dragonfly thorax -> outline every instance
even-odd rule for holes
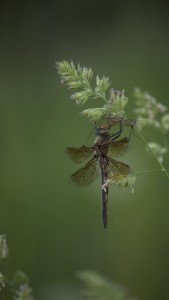
[[[95,157],[97,158],[102,157],[106,157],[107,155],[108,149],[108,145],[106,144],[103,145],[99,144],[96,143],[93,148],[94,148],[95,153]]]

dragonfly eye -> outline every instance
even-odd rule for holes
[[[96,128],[96,135],[98,136],[102,136],[107,133],[109,133],[109,127],[105,127],[101,126],[101,127]]]

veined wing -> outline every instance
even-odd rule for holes
[[[76,163],[81,163],[91,156],[93,153],[93,149],[92,149],[89,147],[83,146],[79,148],[73,147],[68,147],[66,150],[66,151],[72,160]]]
[[[85,186],[90,184],[97,178],[99,174],[99,170],[97,162],[97,159],[93,157],[90,161],[85,164],[85,166],[81,168],[71,175],[71,178],[73,182],[79,186]]]
[[[135,180],[135,175],[130,166],[122,162],[109,158],[108,163],[108,177],[107,184],[114,183],[120,186],[127,187],[133,186],[131,185],[134,184]]]
[[[125,153],[128,148],[129,144],[129,138],[125,137],[116,141],[111,141],[108,147],[108,156],[112,158],[115,158],[123,155],[123,153]]]

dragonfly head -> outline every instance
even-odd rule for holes
[[[101,137],[101,136],[105,136],[105,135],[109,134],[110,126],[108,125],[105,126],[97,127],[95,132],[96,134],[96,136]]]

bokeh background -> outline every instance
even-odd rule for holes
[[[161,1],[89,1],[10,1],[6,0],[0,3],[0,233],[6,233],[10,250],[10,270],[22,269],[29,275],[37,299],[78,299],[74,273],[79,270],[90,269],[96,270],[129,288],[131,295],[137,295],[140,300],[169,299],[169,187],[167,178],[162,174],[140,176],[137,180],[134,194],[112,187],[109,198],[109,228],[103,231],[101,220],[100,181],[84,189],[79,189],[69,183],[69,175],[77,168],[64,153],[66,146],[81,146],[86,140],[92,128],[92,124],[80,115],[81,108],[71,101],[69,91],[61,84],[54,65],[54,61],[68,60],[72,59],[75,63],[92,67],[96,74],[109,76],[115,89],[124,89],[129,97],[128,116],[132,118],[132,89],[137,86],[149,92],[166,105],[169,105],[168,77],[169,71],[169,5]],[[158,167],[153,158],[147,154],[141,142],[133,136],[131,151],[124,156],[123,161],[127,162],[137,171]],[[151,131],[145,136],[151,139]],[[167,158],[165,167],[169,167]]]

